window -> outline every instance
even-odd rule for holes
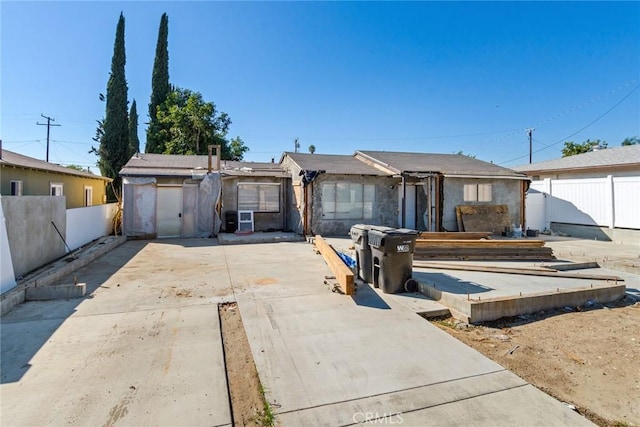
[[[464,201],[473,201],[488,202],[492,201],[492,184],[464,184]]]
[[[237,187],[238,189],[238,211],[243,210],[247,210],[257,212],[280,212],[280,184],[273,183],[239,183]]]
[[[373,207],[375,195],[375,186],[370,184],[340,183],[324,183],[322,186],[322,201],[323,217],[330,220],[339,219],[371,219],[373,216]]]
[[[61,183],[50,183],[50,195],[53,196],[63,196],[63,184]]]
[[[84,186],[84,206],[87,207],[92,206],[92,198],[93,196],[92,191],[92,187],[90,186]]]
[[[18,180],[14,180],[16,181],[11,181],[11,195],[14,196],[22,196],[23,194],[23,182]]]

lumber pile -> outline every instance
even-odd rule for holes
[[[345,295],[354,295],[355,291],[354,280],[354,274],[339,256],[333,247],[319,235],[316,235],[314,241],[316,247],[330,268],[339,284],[342,291]]]
[[[449,259],[458,260],[548,260],[555,259],[551,248],[544,246],[544,240],[538,240],[520,239],[500,240],[480,239],[476,240],[468,239],[431,239],[417,238],[414,256],[415,260]]]
[[[492,232],[421,232],[418,236],[419,239],[434,239],[438,240],[449,239],[459,239],[472,240],[487,239],[491,237]]]

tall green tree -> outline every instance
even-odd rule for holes
[[[242,161],[244,158],[244,154],[250,149],[244,143],[240,136],[235,136],[237,137],[231,139],[229,143],[229,156],[228,160]]]
[[[131,108],[129,114],[129,157],[139,152],[138,122],[138,118],[137,107],[135,99],[132,102]]]
[[[594,147],[605,148],[607,147],[607,142],[598,139],[592,140],[588,139],[582,143],[574,143],[573,141],[569,141],[565,142],[562,151],[562,156],[566,157],[579,154],[582,154],[593,150]]]
[[[623,140],[621,144],[621,146],[625,146],[634,145],[640,144],[640,138],[637,136],[633,137],[628,137]]]
[[[315,144],[314,146],[313,144],[308,147],[308,149],[309,153],[314,154],[316,150]]]
[[[206,102],[200,93],[188,89],[176,88],[169,95],[166,101],[158,107],[157,115],[160,128],[160,137],[167,141],[162,152],[166,154],[206,154],[208,145],[221,145],[221,159],[231,160],[233,156],[230,145],[226,139],[231,120],[227,113],[219,112],[213,102]],[[239,138],[235,145],[235,153],[244,153],[243,149],[244,143]]]
[[[115,201],[120,191],[121,178],[117,175],[129,158],[128,101],[127,97],[128,89],[125,74],[126,57],[125,52],[125,18],[121,12],[117,25],[110,75],[107,83],[106,102],[106,111],[104,119],[98,122],[95,140],[99,140],[99,147],[91,150],[99,156],[98,165],[103,176],[113,178],[113,188],[107,187],[107,200]]]
[[[161,18],[159,29],[153,68],[152,75],[152,91],[149,106],[149,124],[147,130],[147,137],[145,150],[149,153],[162,153],[167,142],[166,135],[158,121],[157,115],[157,111],[160,105],[164,103],[172,90],[169,80],[168,30],[168,17],[165,12]]]

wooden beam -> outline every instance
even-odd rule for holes
[[[567,274],[562,272],[514,268],[489,266],[469,265],[462,265],[442,264],[420,261],[414,261],[413,265],[414,267],[438,269],[467,271],[484,272],[498,273],[522,275],[538,276],[542,276],[560,278],[569,278],[595,280],[614,281],[623,281],[625,280],[617,276],[571,273]]]
[[[491,237],[492,232],[421,232],[418,236],[419,239],[439,239],[443,240],[448,239],[461,239],[474,240],[487,239]]]
[[[353,295],[355,290],[354,283],[354,274],[337,254],[334,248],[323,239],[321,235],[315,235],[315,245],[320,252],[338,281],[343,293],[346,295]]]
[[[543,247],[545,243],[543,240],[480,240],[458,239],[426,239],[419,237],[416,241],[416,247],[419,248],[442,247],[461,248],[491,248],[495,247],[506,248],[520,248]]]

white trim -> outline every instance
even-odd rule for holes
[[[52,196],[64,196],[64,184],[59,182],[50,182],[50,190],[49,194]],[[56,195],[51,194],[54,188],[59,188],[60,190],[60,194],[56,194]]]
[[[93,187],[89,185],[84,185],[83,198],[83,204],[85,207],[89,207],[93,206]],[[89,190],[89,194],[90,194],[89,198],[87,200],[87,190]]]
[[[495,175],[497,176],[489,175],[460,175],[442,174],[446,178],[463,178],[486,179],[499,179],[522,180],[530,180],[530,177],[527,176],[523,177],[503,176]]]

